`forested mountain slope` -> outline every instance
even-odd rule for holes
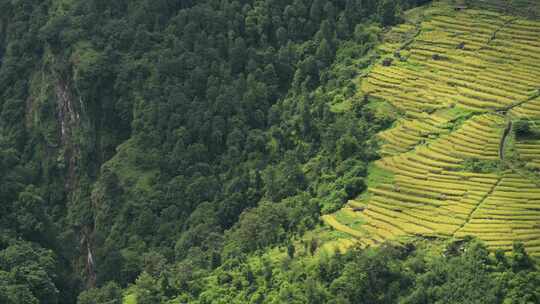
[[[536,134],[537,68],[535,7],[524,11],[527,1],[461,1],[387,0],[119,0],[0,0],[0,303],[87,303],[358,303],[470,303],[537,303],[540,298],[540,272],[527,250],[537,255],[537,210],[530,208],[536,200]],[[427,177],[435,171],[446,180],[466,180],[473,189],[431,187],[429,192],[413,176],[391,171],[408,163],[408,157],[429,156],[438,141],[455,139],[487,147],[486,153],[468,146],[456,156],[451,148],[429,164],[412,159]],[[412,235],[443,237],[429,242],[417,238],[400,244],[382,242]],[[528,195],[510,197],[511,205],[499,209],[498,200],[518,191]],[[463,84],[476,76],[492,84],[485,87]],[[448,207],[460,197],[478,200],[453,208]],[[473,225],[490,216],[487,232]],[[501,233],[500,243],[491,242],[493,233]],[[463,236],[471,233],[489,245]],[[408,195],[407,184],[420,191]],[[437,213],[436,221],[420,221]],[[458,215],[445,223],[449,211]],[[399,217],[412,212],[417,219]],[[490,10],[468,10],[467,6]]]
[[[17,303],[72,303],[79,291],[113,281],[124,287],[135,280],[147,265],[196,260],[199,268],[212,268],[220,265],[227,252],[249,253],[257,249],[286,240],[294,232],[309,229],[317,225],[320,208],[333,210],[363,189],[362,179],[356,177],[372,154],[353,155],[379,124],[366,120],[362,113],[337,115],[330,110],[328,96],[311,92],[323,81],[331,80],[336,89],[355,71],[345,69],[339,76],[327,73],[339,45],[349,40],[349,58],[361,58],[378,39],[365,23],[396,24],[401,9],[416,5],[416,1],[177,1],[171,0],[149,1],[0,1],[0,69],[1,229],[2,302]],[[246,228],[252,235],[232,229],[236,225],[270,226],[276,231],[267,232]],[[336,176],[338,161],[350,159],[342,173],[353,172],[346,179]],[[252,212],[238,218],[245,209],[261,206]],[[20,268],[36,270],[19,276]],[[302,168],[311,159],[311,171]]]

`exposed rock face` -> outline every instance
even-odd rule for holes
[[[57,99],[57,117],[60,128],[60,137],[61,147],[64,151],[64,156],[67,166],[67,173],[65,185],[65,189],[68,194],[68,200],[73,201],[77,195],[75,190],[79,188],[80,175],[83,171],[81,167],[82,152],[81,149],[81,139],[77,133],[81,128],[81,117],[80,110],[82,109],[77,107],[75,95],[73,95],[68,82],[63,79],[59,78],[55,86],[55,92]],[[81,259],[84,260],[82,268],[84,268],[87,288],[95,287],[96,280],[95,263],[93,256],[93,248],[94,244],[93,239],[93,225],[89,223],[83,225],[79,230]]]
[[[80,159],[80,146],[74,138],[74,132],[80,125],[80,115],[76,110],[73,101],[73,97],[65,80],[60,79],[56,84],[55,91],[57,98],[57,115],[59,120],[61,145],[65,152],[64,156],[68,166],[68,175],[66,181],[66,191],[71,191],[75,184],[77,159]]]

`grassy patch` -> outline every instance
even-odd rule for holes
[[[346,225],[349,226],[354,229],[358,229],[365,221],[363,218],[350,209],[342,209],[340,210],[334,214],[335,218],[341,223]]]
[[[504,152],[504,158],[505,162],[507,162],[514,163],[519,161],[519,156],[518,152],[516,148],[516,138],[515,134],[511,133],[509,133],[505,144],[503,154]]]
[[[366,108],[370,110],[377,118],[382,119],[390,119],[394,120],[398,118],[402,115],[397,108],[390,103],[384,100],[373,97],[369,97],[369,100]]]
[[[443,128],[447,129],[450,131],[456,131],[460,129],[467,121],[473,117],[476,113],[464,110],[460,108],[454,106],[455,112],[449,112],[454,115],[455,115],[455,118],[449,122],[448,123],[447,125],[443,126]]]
[[[475,113],[469,110],[458,106],[455,106],[450,108],[445,109],[438,111],[442,114],[443,114],[458,118],[461,117],[469,117]]]
[[[118,153],[109,161],[105,165],[114,171],[118,176],[121,184],[125,187],[131,188],[145,192],[151,192],[152,185],[159,172],[157,169],[148,170],[143,168],[140,163],[145,159],[145,156],[135,145],[131,140],[124,143],[117,148]]]
[[[319,253],[321,254],[332,255],[336,253],[338,251],[343,253],[345,251],[356,243],[355,241],[347,238],[340,238],[335,240],[324,243],[320,248]]]
[[[125,294],[123,299],[122,304],[137,304],[137,302],[136,295],[131,293],[126,293],[128,294]]]
[[[418,72],[424,71],[426,70],[426,66],[418,62],[404,61],[396,61],[398,62],[397,65],[401,66],[410,70]]]
[[[483,160],[474,158],[470,158],[463,161],[464,170],[469,172],[480,173],[499,173],[503,169],[502,164],[499,160]]]
[[[307,254],[305,246],[315,239],[319,242],[317,253],[314,257],[316,259],[321,255],[333,255],[338,250],[342,252],[357,242],[350,234],[336,230],[330,226],[324,225],[314,230],[306,232],[298,242],[295,242],[295,247],[297,247],[297,252]]]
[[[351,110],[352,106],[352,103],[350,99],[348,99],[332,105],[331,104],[330,110],[335,113],[343,113]]]
[[[421,6],[406,11],[405,13],[404,11],[404,17],[407,22],[414,23],[418,23],[424,19],[424,12],[427,8],[425,6]]]
[[[389,183],[393,182],[394,177],[394,173],[379,167],[376,164],[372,163],[368,166],[368,175],[366,181],[368,187],[374,187],[381,184],[385,183]]]

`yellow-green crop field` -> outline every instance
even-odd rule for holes
[[[522,241],[532,256],[540,257],[540,137],[519,139],[512,132],[511,123],[519,119],[529,121],[540,133],[540,22],[484,10],[467,9],[457,10],[448,2],[441,1],[425,8],[419,22],[402,25],[390,31],[393,37],[380,47],[381,61],[370,69],[368,76],[359,78],[360,93],[389,103],[402,114],[391,129],[385,130],[378,135],[381,159],[375,162],[378,172],[387,172],[393,179],[371,185],[362,201],[352,202],[338,213],[324,216],[323,220],[335,229],[347,234],[365,246],[412,236],[461,238],[470,234],[481,239],[492,249],[511,250],[513,241]],[[495,164],[481,169],[471,167],[471,160],[479,164]],[[397,43],[395,36],[414,37],[407,42]],[[516,161],[524,165],[520,167],[511,164]],[[391,65],[386,58],[392,58]]]

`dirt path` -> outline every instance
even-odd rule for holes
[[[506,141],[512,129],[512,125],[513,125],[511,120],[509,120],[507,125],[503,133],[499,146],[499,157],[501,161],[504,161],[504,152]]]
[[[479,50],[482,50],[486,48],[497,38],[497,34],[502,30],[512,23],[518,20],[518,18],[512,18],[503,23],[500,27],[495,30],[490,37],[485,45],[480,48]]]
[[[491,188],[482,198],[480,201],[473,209],[469,214],[464,222],[459,228],[454,231],[453,235],[454,235],[461,230],[472,220],[473,216],[480,208],[483,204],[491,195],[499,185],[502,181],[503,177],[499,177],[497,181]]]

